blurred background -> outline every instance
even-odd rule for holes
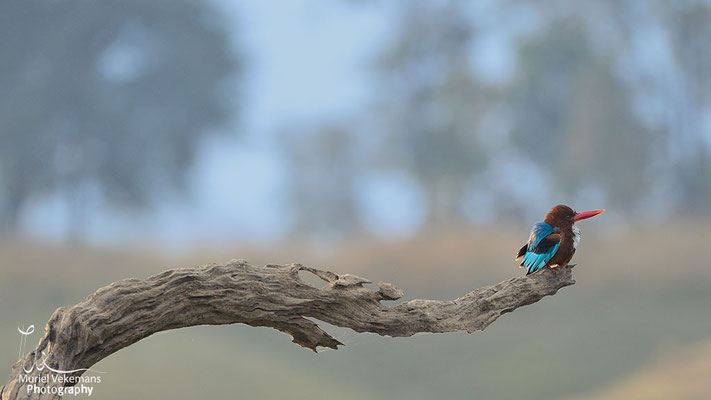
[[[98,398],[258,398],[429,399],[433,398],[624,399],[706,399],[711,389],[711,272],[704,250],[711,237],[711,1],[579,1],[487,0],[467,1],[297,0],[288,2],[127,0],[119,2],[13,0],[0,2],[0,366],[8,373],[17,356],[19,325],[42,327],[55,308],[76,303],[99,287],[124,277],[146,277],[164,269],[244,258],[254,264],[295,262],[393,283],[405,291],[405,298],[450,298],[522,273],[512,259],[531,228],[556,203],[568,204],[579,210],[606,207],[607,213],[581,224],[584,239],[576,256],[576,285],[538,303],[505,316],[483,332],[389,339],[330,326],[326,328],[347,346],[315,355],[292,344],[288,336],[272,330],[239,326],[190,328],[154,335],[100,362],[95,369],[107,372],[93,394]]]

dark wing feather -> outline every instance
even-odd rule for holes
[[[552,233],[539,241],[537,246],[531,250],[535,253],[544,253],[550,248],[554,246],[560,242],[561,238],[560,233]]]
[[[526,252],[528,247],[528,243],[525,243],[518,252],[516,256],[515,261],[517,261],[521,260],[524,256]]]

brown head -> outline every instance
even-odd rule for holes
[[[589,218],[599,214],[605,211],[604,209],[587,211],[581,212],[577,212],[571,208],[565,205],[556,205],[549,211],[544,220],[544,222],[552,226],[561,228],[570,227],[576,222],[580,220]]]

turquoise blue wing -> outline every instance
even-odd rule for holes
[[[529,239],[527,248],[521,264],[524,267],[528,269],[528,275],[545,267],[558,250],[560,243],[560,235],[550,235],[555,233],[555,228],[546,223],[541,222],[534,225]]]

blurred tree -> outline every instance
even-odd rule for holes
[[[558,18],[577,19],[579,27],[586,27],[588,37],[605,57],[604,61],[622,85],[622,94],[632,106],[639,125],[644,126],[647,133],[652,132],[653,139],[649,146],[644,146],[643,150],[648,151],[650,160],[646,173],[639,175],[639,179],[654,187],[663,204],[672,205],[667,211],[680,211],[682,215],[706,215],[706,205],[711,197],[711,144],[711,124],[708,116],[711,111],[711,56],[705,47],[711,38],[711,3],[697,0],[628,2],[607,1],[576,4],[557,0],[552,8],[557,10]]]
[[[398,24],[393,35],[377,58],[375,67],[378,83],[372,114],[377,120],[381,152],[378,167],[405,170],[417,179],[426,197],[428,228],[462,224],[462,197],[471,176],[487,163],[477,142],[476,127],[482,115],[495,100],[495,92],[488,89],[478,81],[472,70],[470,54],[472,27],[461,7],[461,2],[432,3],[420,1],[401,6]]]
[[[711,2],[691,0],[669,2],[656,0],[647,4],[651,11],[643,14],[659,27],[668,58],[666,66],[646,71],[645,78],[654,82],[651,87],[659,91],[654,96],[663,103],[662,123],[661,127],[666,135],[666,149],[665,154],[680,192],[678,206],[681,212],[687,215],[698,216],[708,216],[708,205],[711,199],[711,117],[711,54],[707,47],[711,41]],[[633,87],[642,100],[649,95],[649,87]],[[635,29],[631,22],[627,30]]]
[[[553,20],[544,30],[522,42],[519,55],[521,71],[512,87],[510,97],[514,113],[512,137],[513,144],[521,148],[529,158],[548,172],[547,178],[553,180],[555,191],[563,198],[572,198],[590,188],[601,191],[609,207],[630,210],[644,198],[649,183],[642,179],[650,163],[653,133],[644,127],[633,110],[631,99],[606,58],[596,52],[587,37],[581,21],[574,16],[569,16],[563,20]]]
[[[231,52],[225,27],[218,14],[205,3],[190,1],[132,0],[117,2],[68,1],[11,1],[0,2],[0,88],[0,230],[16,230],[21,211],[32,197],[62,193],[69,204],[71,226],[80,230],[80,219],[86,209],[84,198],[93,191],[100,191],[107,202],[117,206],[139,207],[148,206],[152,193],[183,188],[186,169],[191,165],[199,140],[214,128],[226,121],[232,108],[226,102],[223,86],[239,69],[239,62]]]
[[[496,170],[512,162],[506,157],[519,156],[539,168],[553,193],[550,200],[577,199],[593,193],[611,207],[632,212],[644,200],[655,183],[649,172],[660,130],[643,122],[637,111],[637,99],[626,84],[606,47],[618,45],[612,40],[603,43],[597,35],[609,19],[594,6],[578,7],[563,1],[536,2],[525,0],[497,3],[486,9],[488,18],[497,18],[498,24],[488,23],[470,3],[456,0],[434,4],[427,2],[411,3],[401,9],[400,23],[379,57],[376,70],[379,80],[373,115],[379,116],[383,150],[381,168],[393,167],[405,169],[416,176],[428,198],[429,226],[454,225],[463,222],[461,204],[467,184],[480,173],[496,176]],[[474,64],[479,51],[476,37],[488,34],[516,38],[513,42],[517,71],[513,79],[485,83]],[[525,185],[503,185],[504,190],[489,188],[496,200],[492,207],[507,215],[518,215],[516,207],[525,208],[528,204]],[[484,123],[492,111],[502,109],[509,120],[509,128],[493,130]],[[518,20],[527,18],[536,21],[528,25],[538,27],[522,34]],[[521,182],[528,181],[533,171],[517,171]],[[499,42],[496,52],[506,52],[505,43]],[[599,29],[585,29],[590,23]]]
[[[687,123],[681,125],[683,130],[682,139],[689,154],[680,167],[679,179],[683,182],[683,208],[699,216],[708,216],[708,208],[711,201],[711,116],[711,54],[708,47],[711,42],[711,4],[707,2],[686,2],[686,7],[679,7],[676,13],[670,16],[677,19],[677,23],[671,26],[669,34],[676,50],[675,54],[679,61],[685,96],[683,103],[678,105],[679,118]],[[674,2],[665,5],[673,6]]]

